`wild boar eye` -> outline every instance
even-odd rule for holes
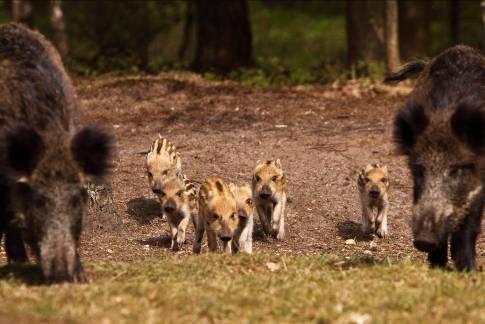
[[[274,182],[277,181],[278,177],[279,176],[274,176],[270,179]]]
[[[45,198],[41,196],[38,196],[33,199],[33,202],[36,208],[44,208],[46,205],[46,200]]]

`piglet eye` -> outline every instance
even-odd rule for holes
[[[386,183],[388,182],[388,179],[387,178],[383,178],[382,177],[381,182]]]
[[[219,215],[215,213],[213,213],[212,216],[213,219],[215,220],[219,219]]]
[[[182,190],[179,191],[175,194],[179,197],[181,197],[183,195],[184,191]]]
[[[166,176],[168,174],[168,170],[164,170],[162,173],[163,176]]]
[[[257,175],[255,175],[255,179],[257,182],[261,181],[261,178]]]
[[[252,206],[252,200],[253,199],[249,198],[246,200],[246,204],[250,206]]]
[[[153,178],[153,174],[150,172],[148,172],[148,176],[150,179]]]
[[[278,177],[279,176],[274,176],[270,179],[274,182],[277,181]]]
[[[164,191],[161,191],[159,195],[162,197],[164,197],[166,195]]]
[[[237,217],[236,216],[233,212],[233,214],[231,214],[230,219],[233,220]]]

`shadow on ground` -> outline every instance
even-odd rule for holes
[[[131,200],[127,203],[127,207],[128,215],[135,220],[138,224],[142,225],[148,223],[157,217],[161,216],[161,210],[159,202],[154,199],[149,199],[142,197],[138,197],[140,198],[135,198]]]
[[[171,237],[168,235],[161,235],[161,236],[149,238],[148,239],[140,240],[136,241],[143,245],[148,245],[152,247],[162,247],[167,248],[169,249],[171,245]]]
[[[39,266],[32,264],[9,264],[4,266],[0,267],[0,280],[18,280],[23,282],[28,285],[39,285],[43,284],[42,272]]]
[[[370,234],[363,233],[361,229],[361,224],[353,221],[345,220],[347,221],[339,222],[337,225],[338,236],[345,240],[350,239],[354,239],[357,241],[371,241],[374,237]]]

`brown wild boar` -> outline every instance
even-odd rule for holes
[[[428,253],[428,259],[432,266],[445,266],[448,259],[448,240],[451,246],[451,257],[459,270],[472,270],[475,266],[475,245],[479,234],[484,202],[485,168],[485,58],[476,50],[466,46],[455,46],[445,51],[428,62],[418,62],[410,63],[397,73],[389,77],[387,81],[399,81],[414,75],[419,75],[415,88],[408,98],[407,102],[397,115],[394,122],[394,138],[401,153],[406,154],[414,182],[412,227],[414,245],[417,249]]]
[[[222,242],[224,252],[228,253],[232,253],[232,242],[238,225],[239,219],[237,212],[236,201],[228,186],[223,179],[216,177],[212,177],[203,183],[199,191],[199,199],[198,210],[199,214],[196,223],[196,230],[193,248],[194,253],[200,253],[204,232],[207,232],[208,247],[210,252],[216,252],[218,247],[217,239],[219,238]]]
[[[78,128],[79,119],[78,104],[71,81],[65,72],[58,53],[42,35],[16,24],[0,25],[0,133],[1,137],[0,158],[0,230],[4,233],[8,262],[26,262],[24,241],[29,244],[38,261],[47,282],[77,282],[83,279],[79,248],[83,216],[86,211],[87,195],[84,186],[86,180],[102,177],[110,168],[111,136],[95,127]]]
[[[364,233],[378,234],[376,235],[384,239],[388,234],[387,217],[389,206],[388,194],[389,188],[389,178],[387,166],[382,166],[378,164],[369,164],[363,169],[361,171],[358,178],[358,186],[362,208],[362,229]],[[373,213],[375,209],[378,213]]]

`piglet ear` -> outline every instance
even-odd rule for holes
[[[405,154],[410,154],[411,151],[416,143],[418,138],[427,127],[429,123],[429,120],[425,113],[423,106],[417,103],[411,102],[399,112],[395,118],[394,123],[393,137],[395,142],[398,146],[400,153]]]
[[[42,138],[36,130],[27,126],[19,126],[8,132],[6,136],[6,149],[8,166],[15,171],[24,176],[29,176],[33,171],[44,154],[45,148]]]
[[[451,118],[451,127],[454,134],[477,154],[485,154],[485,112],[472,103],[465,102],[460,104]]]
[[[71,151],[75,160],[83,172],[88,175],[97,177],[105,175],[110,168],[110,163],[112,152],[112,145],[113,141],[111,135],[106,131],[94,126],[89,126],[80,130],[74,137],[71,142]]]

